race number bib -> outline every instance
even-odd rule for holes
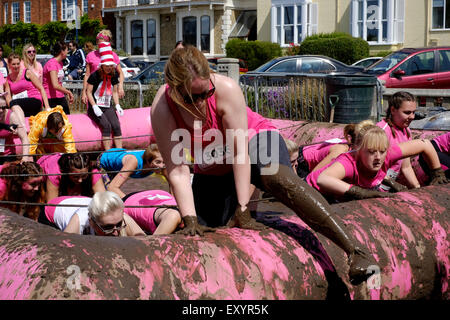
[[[97,104],[99,107],[108,108],[110,107],[111,100],[111,96],[106,94],[101,97],[97,97],[97,101],[96,99]]]
[[[5,150],[5,139],[0,139],[0,151],[2,154]]]
[[[0,74],[1,72],[6,79],[7,76],[7,69],[4,67],[0,67]]]
[[[393,181],[395,181],[397,178],[399,174],[400,173],[390,169],[389,168],[386,174],[385,178],[387,178]],[[386,191],[388,191],[392,188],[391,187],[381,183],[380,188]]]
[[[231,156],[231,148],[227,145],[220,142],[213,142],[204,148],[202,154],[202,162],[197,164],[201,170],[205,170],[214,165],[219,164],[225,164],[228,162],[225,160]]]
[[[57,74],[58,78],[58,81],[61,83],[63,81],[64,77],[64,73],[63,69],[59,69],[61,70],[58,70],[58,76]]]
[[[21,99],[28,98],[28,94],[26,89],[25,91],[23,91],[19,93],[12,96],[12,100],[19,99]]]

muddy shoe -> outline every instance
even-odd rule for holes
[[[359,248],[355,248],[355,251],[349,256],[349,260],[348,262],[350,266],[349,274],[349,280],[352,285],[358,285],[367,280],[371,276],[376,272],[374,271],[368,271],[370,265],[376,265],[375,261],[365,252]]]
[[[238,227],[244,229],[261,230],[265,230],[269,228],[267,226],[263,224],[258,222],[252,217],[248,208],[244,211],[241,210],[240,206],[238,206],[235,212],[235,214],[233,218],[231,223],[228,224],[229,227]]]

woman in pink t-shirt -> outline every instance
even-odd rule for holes
[[[64,78],[63,63],[67,56],[68,50],[67,43],[59,42],[53,46],[52,51],[53,58],[46,63],[43,70],[43,85],[47,94],[50,107],[53,108],[59,105],[63,107],[64,112],[68,115],[70,112],[69,106],[65,97],[66,94],[69,99],[69,103],[73,103],[74,97],[71,91],[63,87],[62,82]]]
[[[252,218],[248,207],[252,189],[251,184],[271,194],[294,211],[306,223],[316,231],[325,235],[346,252],[349,258],[349,276],[351,283],[356,284],[366,280],[371,274],[367,272],[367,268],[376,262],[367,254],[356,246],[356,242],[333,217],[333,209],[321,195],[296,175],[291,166],[289,154],[283,139],[272,123],[247,107],[242,91],[237,83],[228,77],[210,72],[208,61],[196,47],[187,46],[173,50],[165,68],[166,85],[161,86],[152,104],[151,113],[152,127],[167,169],[168,179],[179,207],[184,224],[181,232],[187,235],[200,235],[216,226],[227,226],[261,230],[263,226]],[[189,148],[195,161],[194,178],[191,186],[189,165],[185,160],[184,148]],[[183,143],[178,142],[181,135]],[[174,133],[180,135],[174,139]]]
[[[36,60],[36,50],[32,43],[28,43],[23,47],[22,54],[21,68],[23,69],[27,69],[33,71],[36,76],[40,81],[42,84],[43,78],[42,80],[43,72],[43,68],[40,62]]]
[[[416,108],[417,108],[415,97],[411,94],[407,92],[400,91],[395,93],[389,100],[389,105],[384,119],[377,123],[377,126],[381,128],[385,131],[391,145],[398,144],[412,139],[409,127],[410,123],[414,120]],[[387,174],[387,178],[393,181],[397,180],[400,172],[403,174],[406,180],[408,187],[413,188],[419,188],[420,184],[416,176],[411,164],[410,158],[405,158],[395,162],[388,170]],[[382,188],[387,191],[390,191],[390,186],[383,184]]]
[[[84,79],[83,83],[82,96],[82,101],[86,104],[88,104],[87,88],[88,84],[87,81],[90,75],[96,71],[99,67],[101,60],[101,56],[98,48],[97,50],[90,52],[86,57],[86,70]],[[113,56],[116,66],[116,70],[119,76],[119,84],[118,89],[119,99],[123,98],[125,94],[123,89],[124,77],[123,71],[120,65],[120,59],[114,51]],[[112,35],[111,31],[105,29],[99,32],[96,37],[97,45],[103,42],[107,42],[111,43],[112,39]]]
[[[42,111],[42,106],[43,104],[46,110],[50,110],[48,99],[44,88],[38,79],[32,71],[25,69],[21,69],[20,66],[21,57],[17,54],[11,53],[8,58],[9,68],[10,72],[7,78],[7,82],[5,84],[5,89],[8,93],[6,100],[11,109],[17,112],[23,112],[25,117],[32,116]]]
[[[83,196],[92,197],[95,192],[104,191],[105,189],[100,172],[92,166],[91,162],[86,154],[78,153],[67,153],[63,154],[43,155],[37,162],[43,169],[46,174],[53,174],[46,177],[46,194],[47,202],[58,196],[82,195]],[[90,172],[98,172],[98,174],[90,174]],[[64,175],[60,173],[69,173]]]
[[[355,142],[355,147],[353,151],[342,154],[327,166],[308,175],[307,180],[308,183],[329,198],[336,197],[340,199],[344,196],[353,199],[358,199],[393,196],[393,194],[381,191],[380,186],[389,168],[397,161],[404,158],[419,154],[423,154],[428,164],[435,170],[432,179],[431,184],[447,183],[440,166],[439,159],[436,152],[431,144],[428,140],[413,140],[395,145],[390,145],[387,137],[384,131],[380,128],[376,126],[370,126],[363,132],[358,135]]]
[[[444,170],[447,178],[450,179],[450,132],[436,137],[431,142],[439,157],[442,169]],[[422,168],[427,175],[431,177],[431,170],[427,164],[424,160],[422,156],[419,157],[419,162]]]

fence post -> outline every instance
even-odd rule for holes
[[[217,73],[230,77],[238,83],[239,83],[239,75],[240,77],[239,68],[239,60],[234,58],[220,58],[222,59],[218,59]]]

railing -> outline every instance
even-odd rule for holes
[[[143,92],[150,89],[150,86],[146,86],[142,85],[140,81],[125,81],[124,84],[125,97],[119,101],[122,107],[129,108],[137,107],[141,108],[144,106],[145,98]],[[71,113],[85,113],[87,109],[85,104],[81,100],[83,84],[83,80],[67,80],[62,83],[64,87],[72,92],[74,96],[74,102],[69,106]]]
[[[325,75],[311,75],[276,73],[266,74],[252,75],[245,74],[240,77],[240,85],[243,91],[246,102],[251,109],[268,118],[275,118],[297,120],[327,121],[329,117],[326,99]]]
[[[159,0],[117,0],[117,7],[126,7],[142,5],[154,4],[158,4],[159,2]]]

